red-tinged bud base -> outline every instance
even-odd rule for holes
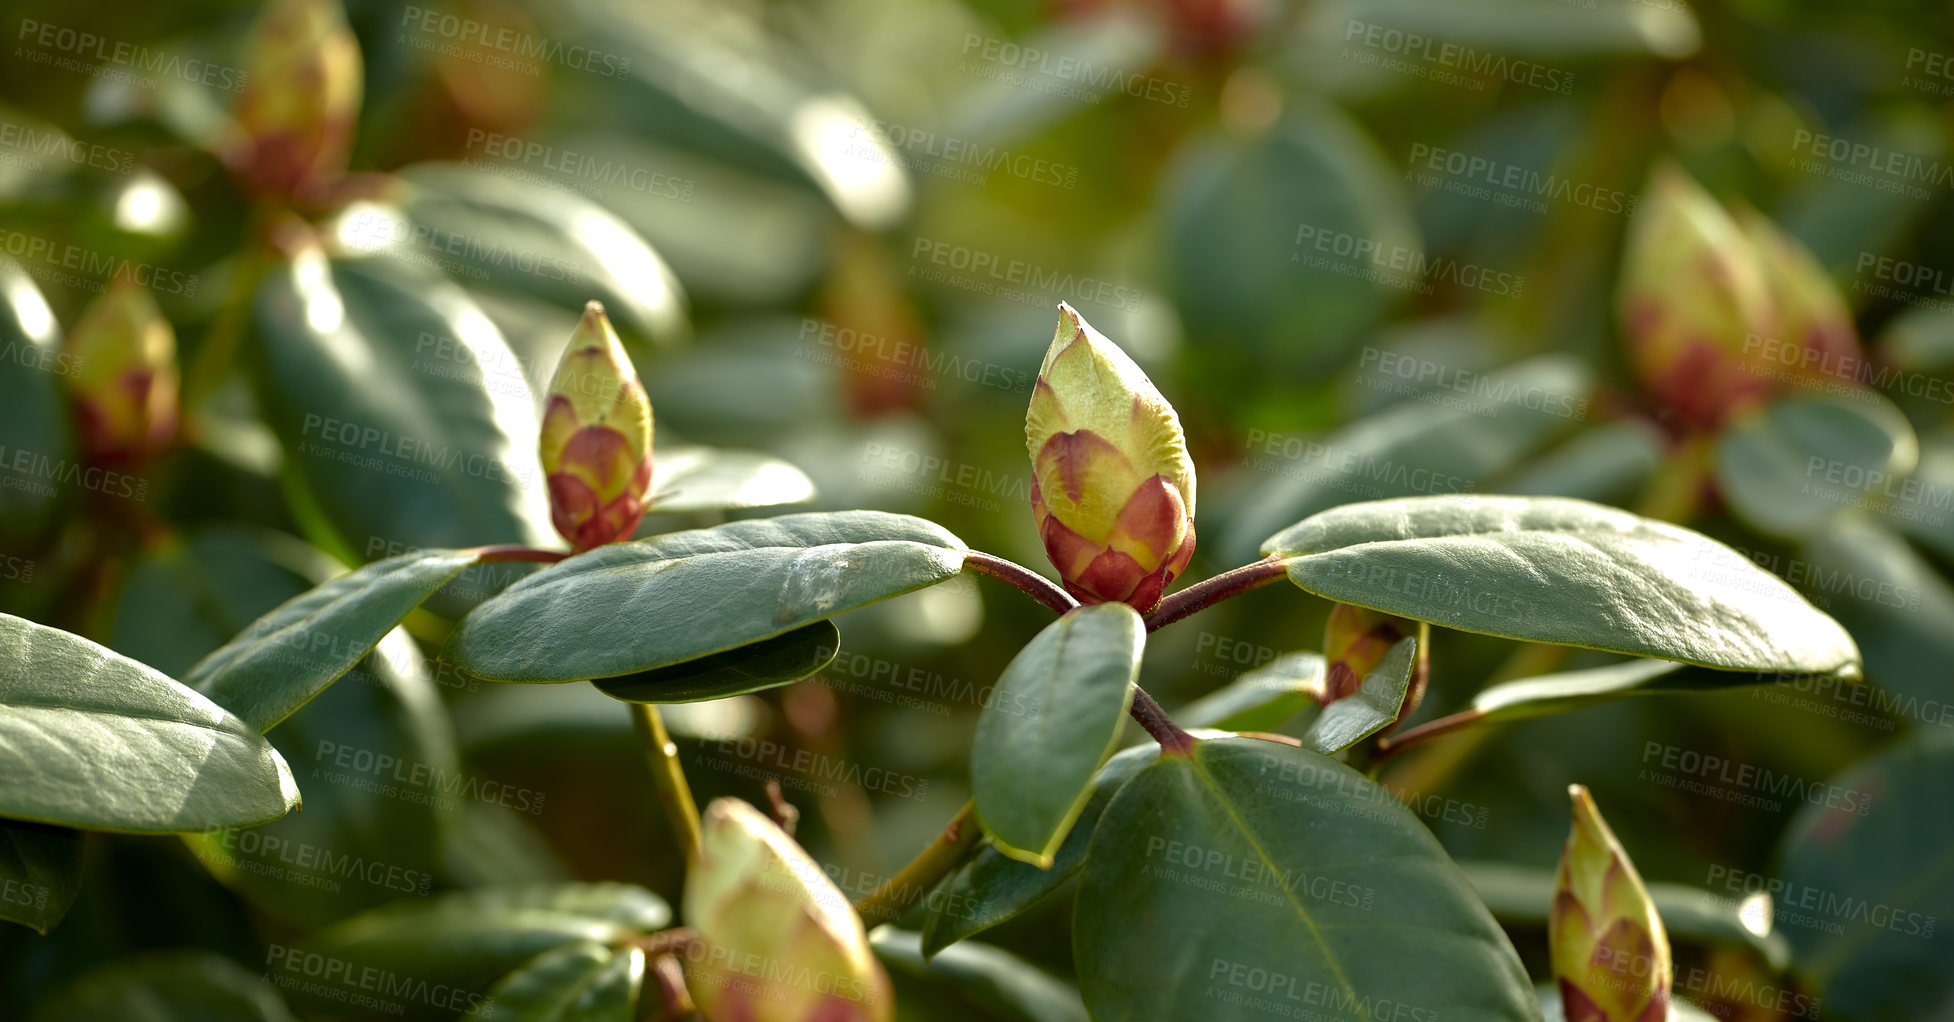
[[[94,400],[77,395],[72,402],[79,444],[86,458],[101,464],[140,464],[166,447],[175,433],[177,423],[174,411],[151,415],[153,401],[176,401],[173,389],[167,394],[156,394],[152,372],[140,371],[125,374],[105,397],[120,407],[113,413]]]
[[[1666,991],[1658,994],[1635,1019],[1613,1019],[1578,988],[1565,979],[1559,979],[1558,986],[1561,994],[1564,1022],[1667,1022],[1669,1014],[1668,995]]]
[[[583,480],[567,473],[556,473],[547,477],[553,524],[571,544],[573,553],[581,553],[599,546],[630,538],[646,513],[647,507],[635,492],[627,492],[606,503],[600,503],[596,492]]]
[[[1036,482],[1031,490],[1034,513],[1048,557],[1059,571],[1063,588],[1082,603],[1125,602],[1144,615],[1159,605],[1166,588],[1188,565],[1196,544],[1192,528],[1187,528],[1184,541],[1149,572],[1130,554],[1084,538],[1049,513]],[[1121,512],[1114,531],[1159,550],[1172,541],[1174,515],[1184,515],[1183,506],[1172,494],[1164,479],[1157,475],[1143,484]]]

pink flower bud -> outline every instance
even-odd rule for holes
[[[1689,425],[1708,428],[1726,420],[1735,410],[1763,399],[1775,388],[1770,376],[1759,371],[1758,346],[1775,332],[1772,292],[1755,246],[1718,202],[1676,166],[1659,166],[1628,236],[1618,297],[1621,325],[1635,370],[1652,394]]]
[[[549,491],[553,523],[577,553],[630,537],[644,516],[653,467],[653,424],[651,407],[629,357],[599,303],[591,301],[561,359],[550,386],[541,429],[540,455]]]
[[[1558,868],[1556,889],[1549,916],[1550,955],[1561,992],[1566,1022],[1667,1022],[1673,969],[1666,931],[1636,869],[1602,817],[1584,786],[1570,786],[1574,822]]]
[[[127,275],[117,275],[104,294],[89,305],[63,344],[77,370],[69,379],[82,451],[90,459],[103,462],[138,463],[161,451],[173,437],[178,420],[178,377],[173,330],[148,291]]]
[[[711,1022],[888,1022],[894,1013],[891,982],[872,952],[859,915],[818,864],[772,821],[744,801],[723,797],[710,804],[704,814],[701,851],[686,878],[682,904],[686,923],[700,934],[701,942],[685,954],[686,983],[699,1010]]]
[[[1324,689],[1320,698],[1325,704],[1354,695],[1369,675],[1399,641],[1419,634],[1419,622],[1348,604],[1338,603],[1332,610],[1326,628],[1323,653],[1327,666]],[[1429,668],[1428,652],[1421,645],[1402,713],[1408,715],[1421,700]]]
[[[227,146],[226,161],[251,190],[261,193],[288,196],[335,182],[343,173],[362,99],[362,58],[356,39],[348,27],[339,0],[268,0],[253,28],[246,51],[247,75],[233,113],[238,133]]]
[[[1083,602],[1125,602],[1144,614],[1157,606],[1168,584],[1186,567],[1194,548],[1195,472],[1176,413],[1137,364],[1063,303],[1058,328],[1034,388],[1027,421],[1028,446],[1033,464],[1032,504],[1041,540],[1066,589]]]

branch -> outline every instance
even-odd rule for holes
[[[1000,557],[979,551],[968,551],[965,556],[964,567],[974,573],[998,579],[1016,587],[1061,616],[1080,605],[1069,593],[1045,577],[1029,569]]]
[[[954,868],[981,834],[974,815],[974,803],[967,802],[932,843],[919,852],[911,862],[877,888],[854,904],[867,929],[898,918]]]
[[[1186,756],[1192,752],[1196,739],[1177,725],[1152,697],[1136,684],[1129,713],[1160,745],[1164,753]]]
[[[1268,584],[1286,575],[1286,562],[1280,558],[1272,556],[1209,578],[1167,596],[1146,619],[1147,630],[1151,632],[1182,619],[1214,604]]]
[[[1383,738],[1376,743],[1376,759],[1381,762],[1394,756],[1409,748],[1474,724],[1486,715],[1484,710],[1469,709],[1448,716],[1435,719],[1404,731],[1396,735]]]
[[[659,801],[665,811],[674,832],[683,842],[688,863],[696,863],[702,849],[702,827],[697,807],[678,758],[677,745],[672,741],[655,704],[631,703],[630,707],[638,734],[647,751]]]

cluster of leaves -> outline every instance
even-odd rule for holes
[[[1937,800],[1954,768],[1943,725],[1954,618],[1949,314],[1864,288],[1846,292],[1884,389],[1786,390],[1707,428],[1679,424],[1620,372],[1610,308],[1624,219],[1594,204],[1543,215],[1419,179],[1433,148],[1540,171],[1631,203],[1658,154],[1677,155],[1720,194],[1750,196],[1842,279],[1869,256],[1932,264],[1945,203],[1798,168],[1800,132],[1869,141],[1932,165],[1948,148],[1927,92],[1905,82],[1914,40],[1864,14],[1761,4],[1257,4],[1260,34],[1168,3],[1048,16],[1008,4],[846,2],[805,12],[708,4],[414,7],[433,23],[349,3],[366,90],[347,143],[354,175],[281,196],[237,168],[232,97],[158,63],[248,64],[250,9],[223,2],[141,14],[47,4],[22,12],[3,145],[43,158],[0,163],[0,444],[14,484],[0,489],[0,918],[54,935],[6,934],[4,983],[50,1018],[127,1017],[142,1002],[205,1018],[358,1011],[309,968],[376,969],[413,1013],[465,1013],[485,999],[542,1018],[650,1005],[679,862],[627,805],[649,805],[615,700],[664,704],[682,743],[732,733],[804,741],[786,686],[831,664],[848,611],[850,648],[997,685],[969,735],[843,695],[830,750],[911,761],[974,803],[951,873],[873,941],[906,1018],[1263,1017],[1242,976],[1293,976],[1292,990],[1467,1016],[1532,1018],[1564,780],[1606,787],[1647,736],[1774,763],[1871,799],[1863,816],[1805,804],[1785,827],[1617,778],[1603,796],[1646,872],[1668,931],[1718,979],[1677,992],[1755,1017],[1928,1018],[1949,1002],[1933,920],[1954,911]],[[1129,283],[1103,319],[1176,394],[1208,487],[1194,577],[1268,556],[1304,591],[1436,626],[1392,649],[1349,698],[1325,701],[1327,659],[1297,640],[1324,610],[1255,593],[1171,632],[1114,603],[1043,622],[957,586],[975,549],[1034,555],[1017,422],[1057,290],[1027,307],[983,295],[1023,280],[944,279],[943,249]],[[500,547],[549,544],[532,393],[589,298],[609,308],[662,416],[650,517],[636,540],[537,569]],[[83,464],[59,354],[93,294],[74,274],[102,262],[147,282],[184,348],[183,425],[173,448],[117,476]],[[1337,54],[1379,27],[1559,70],[1592,91],[1453,90]],[[1511,268],[1526,288],[1409,290],[1298,259],[1298,226],[1444,261]],[[1925,923],[1772,926],[1702,891],[1705,865]],[[547,779],[519,797],[553,799],[547,849],[507,802],[374,790],[400,774],[347,772],[341,754],[471,784],[486,762]],[[1138,80],[1080,103],[1077,77],[1026,89],[991,51],[1002,41]],[[1143,681],[1200,740],[1165,758],[1121,723]],[[150,77],[66,71],[61,31],[85,28],[148,61]],[[1160,872],[1175,846],[1245,864],[1252,896]],[[507,70],[506,52],[446,36],[441,17],[542,42],[539,75]],[[1251,670],[1219,687],[1205,674],[1196,635],[1257,650]],[[1377,353],[1417,356],[1454,378],[1363,386]],[[1491,806],[1492,831],[1404,810],[1405,796]],[[936,830],[881,814],[901,851],[839,857],[885,870]],[[1884,727],[1717,692],[1766,685]],[[743,520],[747,509],[818,499],[822,508],[889,507]],[[1323,874],[1372,901],[1285,898]],[[1349,503],[1466,489],[1544,498]],[[947,151],[1004,153],[975,187]],[[884,454],[954,468],[883,482]],[[1006,170],[1022,158],[1077,174],[1077,188]],[[839,845],[851,818],[823,811],[806,841]],[[1423,712],[1408,695],[1424,658],[1439,665]],[[756,786],[713,776],[698,785],[764,802]],[[1859,43],[1891,56],[1892,76],[1866,71]],[[579,178],[562,153],[626,172]],[[1824,604],[1848,636],[1764,567]],[[83,833],[184,834],[166,844]],[[772,452],[693,447],[688,435]]]

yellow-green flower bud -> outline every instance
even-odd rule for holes
[[[1668,1017],[1673,966],[1664,926],[1635,868],[1582,785],[1569,787],[1573,805],[1573,825],[1561,858],[1548,926],[1551,958],[1563,1002],[1566,1022],[1664,1022]]]
[[[1739,222],[1759,256],[1775,313],[1773,336],[1758,339],[1745,350],[1757,361],[1759,370],[1781,381],[1785,377],[1852,376],[1860,353],[1859,338],[1849,309],[1835,282],[1814,254],[1802,243],[1755,210],[1744,206],[1738,210]]]
[[[1032,504],[1040,538],[1066,589],[1083,602],[1126,602],[1144,614],[1157,606],[1168,584],[1184,569],[1194,550],[1195,473],[1175,411],[1135,362],[1067,305],[1061,304],[1058,328],[1035,383],[1027,421],[1028,446],[1033,465]]]
[[[245,84],[232,113],[237,131],[225,156],[249,189],[262,193],[288,196],[331,183],[343,174],[362,98],[362,60],[357,41],[347,24],[339,0],[267,0],[249,36]]]
[[[174,435],[178,417],[178,378],[174,331],[147,290],[127,275],[117,275],[105,292],[88,306],[62,344],[75,369],[69,380],[81,449],[93,461],[137,464],[163,449]]]
[[[1348,604],[1338,603],[1333,608],[1326,627],[1323,653],[1327,667],[1323,689],[1319,697],[1325,705],[1356,693],[1364,680],[1398,642],[1419,635],[1419,622]],[[1429,667],[1428,651],[1420,647],[1403,710],[1408,714],[1422,698]]]
[[[700,854],[686,877],[682,906],[687,923],[702,939],[686,952],[685,972],[692,998],[708,1022],[887,1022],[893,1015],[893,997],[888,977],[875,958],[859,916],[818,864],[774,823],[747,802],[721,797],[706,807]]]
[[[1645,387],[1689,425],[1709,428],[1725,420],[1733,411],[1763,398],[1774,388],[1756,352],[1760,339],[1775,335],[1771,293],[1755,246],[1718,202],[1677,167],[1665,164],[1657,169],[1628,236],[1618,297],[1618,313],[1631,360]]]
[[[644,516],[653,467],[653,412],[633,365],[599,302],[589,302],[550,383],[541,429],[540,454],[550,496],[553,523],[577,553],[630,537]]]

